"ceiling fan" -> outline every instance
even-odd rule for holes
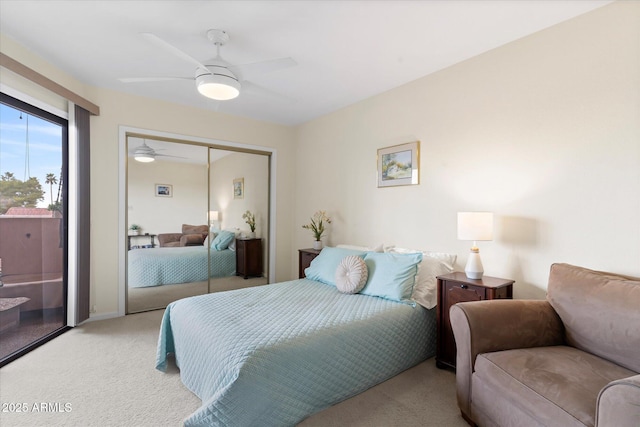
[[[134,158],[137,161],[145,163],[153,162],[157,156],[166,157],[179,158],[186,159],[184,157],[162,154],[157,153],[158,150],[154,149],[146,144],[146,140],[143,140],[143,144],[130,151],[130,153]]]
[[[175,80],[194,80],[199,93],[206,97],[220,101],[234,99],[239,95],[241,90],[248,89],[255,91],[269,92],[246,79],[252,75],[261,74],[298,65],[292,58],[282,58],[241,65],[232,65],[220,57],[220,48],[229,41],[229,36],[225,31],[217,29],[209,29],[206,36],[216,47],[216,56],[204,63],[196,59],[152,33],[141,33],[145,39],[182,59],[191,63],[196,66],[194,77],[142,77],[120,78],[119,80],[125,83],[166,81]]]

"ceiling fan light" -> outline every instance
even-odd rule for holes
[[[240,83],[235,79],[226,75],[216,74],[208,74],[196,77],[197,88],[200,94],[204,96],[212,99],[221,101],[234,99],[240,94]]]
[[[156,159],[153,156],[145,154],[136,154],[134,157],[135,160],[140,162],[147,163],[152,162]]]

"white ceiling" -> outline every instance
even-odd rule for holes
[[[290,125],[299,124],[396,87],[527,35],[602,6],[611,2],[595,0],[343,1],[59,1],[0,0],[0,31],[86,84],[262,120]],[[176,81],[122,84],[117,78],[147,76],[192,76],[196,67],[144,39],[139,33],[151,32],[202,62],[215,56],[215,48],[206,37],[207,29],[225,29],[232,39],[222,50],[222,57],[235,65],[285,57],[294,58],[298,66],[251,78],[252,82],[281,96],[268,96],[246,93],[232,101],[216,102],[198,95],[193,81]]]

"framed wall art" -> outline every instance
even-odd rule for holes
[[[377,156],[377,175],[378,187],[383,187],[407,185],[415,185],[419,184],[419,141],[409,143],[378,149]]]
[[[155,184],[155,196],[158,197],[172,197],[173,194],[172,185],[166,184]]]
[[[233,180],[233,193],[234,199],[243,199],[244,197],[244,178],[237,178]]]

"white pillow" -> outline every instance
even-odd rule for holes
[[[353,245],[343,244],[338,245],[335,247],[346,249],[358,250],[368,252],[386,252],[393,248],[393,246],[386,246],[382,243],[374,247],[369,247]]]
[[[421,252],[423,255],[423,260],[418,266],[418,272],[416,277],[416,281],[412,295],[412,299],[429,310],[437,305],[437,281],[436,276],[447,274],[452,272],[457,258],[457,254],[450,254],[446,253],[425,251],[413,249],[399,248],[393,248],[388,252],[403,254]]]
[[[367,266],[363,258],[359,256],[351,255],[343,258],[336,270],[335,282],[338,290],[343,293],[354,294],[360,292],[365,287],[368,277],[368,271]]]

